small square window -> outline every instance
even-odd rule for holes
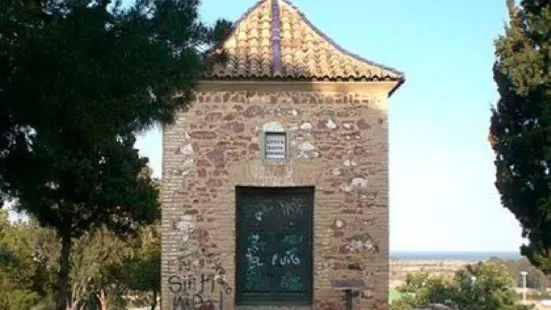
[[[265,159],[272,160],[277,160],[286,159],[287,155],[287,139],[286,133],[282,132],[266,132],[264,139],[264,151]]]

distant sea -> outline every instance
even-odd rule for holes
[[[480,260],[484,260],[493,257],[500,258],[506,260],[517,260],[522,258],[519,252],[509,251],[495,251],[497,252],[489,251],[391,251],[390,255],[391,259],[408,260]]]

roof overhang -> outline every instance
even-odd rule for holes
[[[345,81],[341,82],[337,81],[332,81],[328,82],[324,81],[273,81],[241,80],[237,81],[233,80],[200,80],[196,89],[198,91],[249,91],[253,90],[258,91],[276,92],[281,91],[304,91],[327,92],[333,92],[342,93],[346,92],[369,93],[373,93],[386,94],[390,96],[403,84],[404,79],[393,81],[365,81],[355,82]]]

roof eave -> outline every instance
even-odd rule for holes
[[[249,91],[253,89],[269,92],[293,91],[304,92],[352,93],[367,93],[380,94],[388,97],[389,92],[400,82],[396,80],[388,80],[356,81],[352,80],[344,81],[334,81],[320,80],[314,81],[310,80],[284,79],[275,80],[270,78],[260,79],[247,78],[243,77],[242,79],[238,80],[232,78],[206,79],[200,80],[196,89],[200,91]]]
[[[405,82],[406,81],[405,76],[402,75],[399,79],[397,84],[389,91],[388,95],[389,99]]]

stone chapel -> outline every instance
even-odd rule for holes
[[[351,286],[354,310],[388,309],[389,255],[388,99],[406,79],[401,72],[362,58],[343,49],[310,23],[300,11],[286,0],[261,0],[238,20],[234,30],[221,47],[230,56],[226,64],[216,66],[204,75],[198,86],[194,103],[185,111],[180,112],[175,123],[163,131],[162,224],[162,310],[296,309],[345,310],[346,302],[342,286]]]

